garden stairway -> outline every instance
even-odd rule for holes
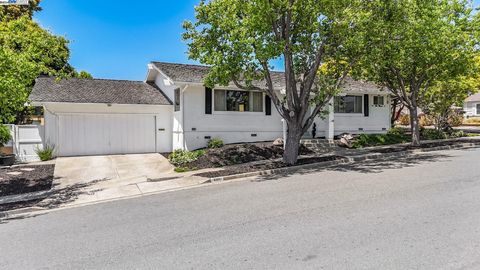
[[[317,153],[322,153],[331,152],[339,148],[333,140],[321,139],[301,139],[301,144],[311,150]]]

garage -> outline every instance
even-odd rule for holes
[[[48,77],[38,78],[30,96],[33,104],[44,108],[44,144],[55,147],[55,156],[78,156],[124,154],[137,154],[167,152],[172,151],[173,109],[173,104],[169,99],[155,84],[139,81],[108,80],[98,79],[82,79],[76,78],[59,80]]]
[[[156,152],[156,119],[155,115],[116,114],[61,114],[58,118],[58,146],[57,153],[61,156],[91,155],[108,154],[116,154],[149,153]]]

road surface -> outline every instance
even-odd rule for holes
[[[417,157],[369,162],[323,170],[306,171],[302,173],[229,183],[57,211],[30,218],[6,221],[0,225],[0,269],[436,269],[480,269],[480,149],[471,149],[425,153]]]

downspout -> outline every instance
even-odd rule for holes
[[[182,115],[182,144],[183,150],[186,150],[186,144],[185,121],[185,97],[184,93],[189,86],[188,84],[186,85],[185,85],[181,91],[181,96],[180,107]]]

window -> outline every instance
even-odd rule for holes
[[[373,99],[373,105],[376,106],[384,106],[385,102],[384,104],[384,96],[374,96]]]
[[[226,111],[249,112],[263,112],[263,93],[259,92],[240,91],[230,90],[214,90],[214,107],[215,111]]]
[[[335,97],[334,102],[334,112],[337,113],[362,113],[362,96],[354,96],[348,95],[346,96],[341,96]]]
[[[480,115],[480,104],[476,104],[476,114],[479,115]]]
[[[178,88],[174,90],[174,110],[176,111],[180,111],[180,89]]]

